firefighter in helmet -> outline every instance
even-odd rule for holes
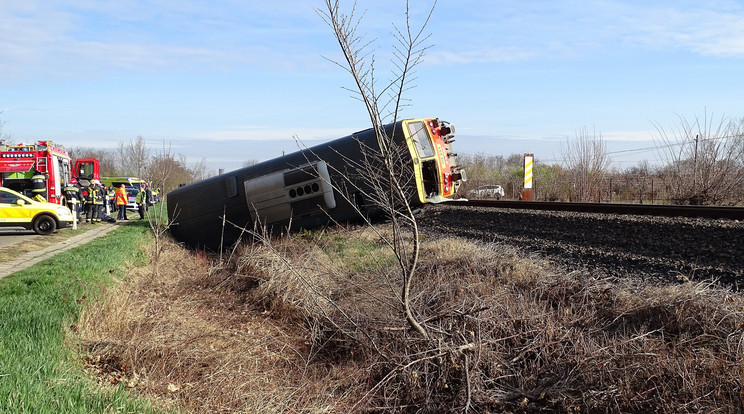
[[[79,217],[79,212],[80,208],[81,198],[80,188],[76,185],[70,184],[72,183],[67,183],[62,189],[68,206],[75,217]]]
[[[93,223],[100,223],[105,213],[105,205],[106,191],[104,186],[97,180],[93,180],[94,184],[94,191],[96,195],[94,198],[95,209],[93,219]]]
[[[46,176],[38,170],[34,170],[34,173],[31,178],[31,191],[34,198],[39,195],[45,199],[47,194],[46,187]]]
[[[85,200],[86,206],[86,218],[87,222],[92,223],[100,222],[99,213],[99,206],[103,206],[102,195],[100,188],[100,182],[94,179],[90,183],[90,185],[87,189],[87,195]]]

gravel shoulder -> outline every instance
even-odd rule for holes
[[[713,281],[717,284],[738,289],[744,286],[744,223],[738,221],[644,216],[626,216],[583,213],[501,209],[458,206],[454,204],[442,204],[427,207],[417,219],[424,232],[434,235],[445,234],[488,242],[514,245],[527,252],[538,253],[571,270],[578,269],[590,271],[598,277],[636,277],[646,281],[670,282],[683,281]]]

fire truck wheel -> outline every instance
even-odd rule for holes
[[[33,229],[37,234],[44,235],[48,235],[52,233],[56,230],[56,224],[55,220],[51,216],[45,215],[41,215],[34,221],[33,225]]]

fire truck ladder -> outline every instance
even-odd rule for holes
[[[40,172],[43,173],[47,173],[47,161],[46,157],[42,156],[43,157],[37,157],[36,160],[36,164],[35,169]]]

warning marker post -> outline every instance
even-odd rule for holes
[[[522,195],[522,201],[533,201],[533,170],[534,154],[524,154],[524,181]]]

